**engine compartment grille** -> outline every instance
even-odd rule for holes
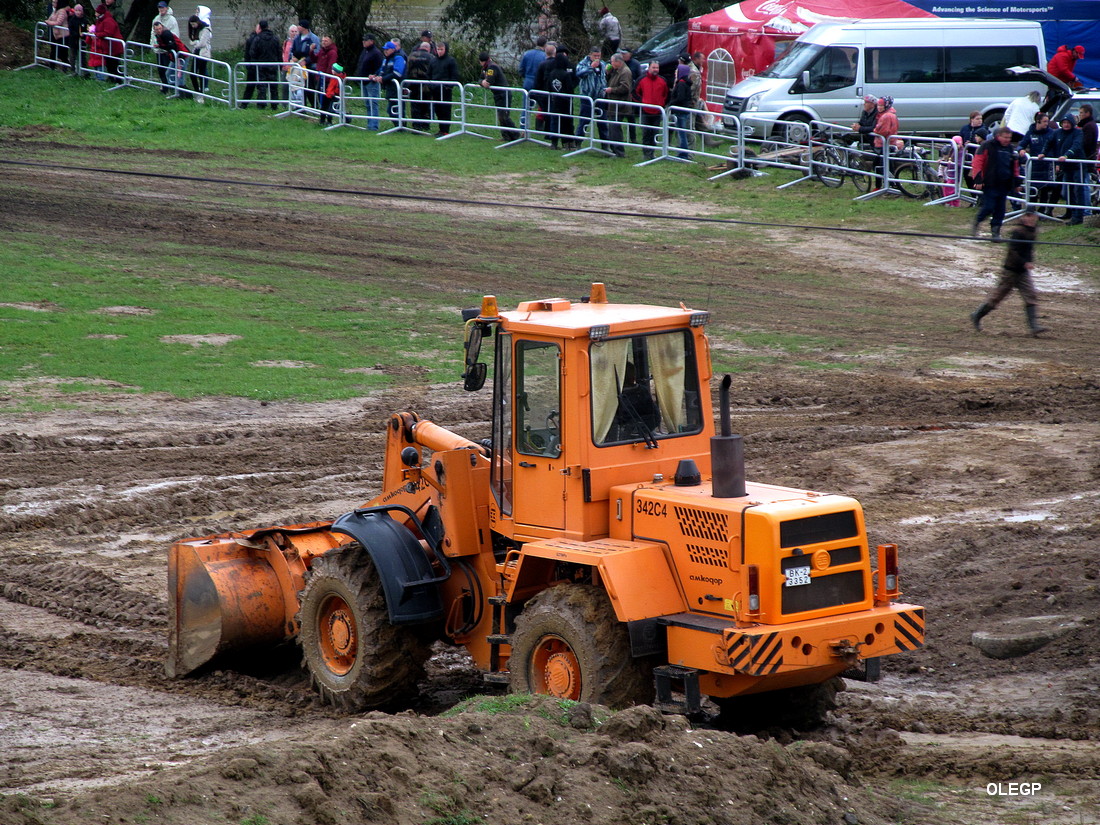
[[[724,544],[729,542],[728,523],[728,514],[720,512],[714,512],[679,506],[674,506],[674,512],[678,520],[681,532],[685,536],[713,541]]]

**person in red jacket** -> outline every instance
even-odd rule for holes
[[[335,63],[330,68],[330,73],[335,76],[328,79],[325,91],[321,103],[321,113],[319,121],[322,126],[326,126],[332,123],[334,109],[339,101],[341,84],[347,77],[341,64]]]
[[[1072,88],[1082,88],[1083,84],[1078,79],[1073,72],[1073,68],[1078,60],[1084,57],[1085,51],[1084,46],[1078,45],[1071,49],[1066,45],[1061,45],[1047,64],[1047,71],[1051,74],[1064,82]]]
[[[103,56],[103,69],[109,77],[119,77],[118,67],[120,58],[123,53],[122,35],[118,25],[107,6],[101,3],[95,9],[96,14],[95,33],[96,40],[95,45],[96,51]]]
[[[167,59],[161,90],[165,96],[182,96],[180,90],[183,85],[182,77],[189,54],[189,49],[178,36],[165,26],[158,20],[153,23],[153,31],[158,49],[162,51]]]
[[[330,35],[321,36],[320,47],[315,54],[315,71],[327,74],[333,74],[333,66],[337,64],[338,59],[338,51]],[[314,74],[310,79],[310,87],[320,93],[322,98],[327,86],[328,80],[320,75]],[[324,105],[323,98],[320,102],[322,110]]]
[[[641,115],[643,154],[646,159],[653,159],[657,130],[662,121],[662,115],[667,104],[670,90],[667,82],[660,75],[660,66],[656,60],[648,65],[646,73],[636,82],[634,89],[634,99],[642,104]]]

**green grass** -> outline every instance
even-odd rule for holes
[[[526,719],[533,716],[545,719],[562,726],[569,726],[571,709],[579,703],[566,699],[554,699],[549,697],[524,694],[505,694],[501,695],[479,695],[468,698],[441,714],[441,718],[449,718],[470,712],[477,712],[492,715],[507,715],[520,716]],[[595,718],[595,724],[601,724],[605,719]]]
[[[292,267],[252,265],[247,269],[205,267],[200,276],[191,257],[160,255],[157,265],[174,273],[170,279],[143,270],[148,266],[139,256],[89,254],[79,243],[54,242],[50,259],[37,257],[35,239],[15,236],[0,251],[0,271],[19,272],[19,279],[4,285],[4,306],[0,306],[0,380],[62,379],[72,393],[95,379],[123,384],[117,391],[168,392],[183,398],[220,393],[260,399],[289,398],[308,400],[354,397],[388,382],[375,368],[417,367],[434,380],[451,380],[460,370],[460,326],[457,316],[430,303],[408,299],[397,303],[379,286],[337,279],[303,279]],[[224,336],[225,344],[172,340],[172,336]],[[420,335],[410,348],[407,333],[413,316]],[[393,302],[389,312],[377,310]]]

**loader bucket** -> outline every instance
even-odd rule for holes
[[[287,638],[292,617],[287,617],[283,591],[275,571],[268,562],[266,550],[242,538],[219,536],[175,543],[169,551],[168,590],[170,602],[169,654],[165,669],[170,677],[184,676],[222,654],[275,645]]]

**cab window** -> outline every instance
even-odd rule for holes
[[[698,433],[702,427],[698,380],[694,354],[694,340],[688,329],[673,332],[609,339],[592,343],[590,349],[593,438],[597,446],[639,442],[652,443],[659,439]]]
[[[560,350],[556,344],[530,341],[519,341],[516,346],[515,367],[516,393],[515,409],[517,450],[524,454],[558,458],[561,453],[560,418]]]

